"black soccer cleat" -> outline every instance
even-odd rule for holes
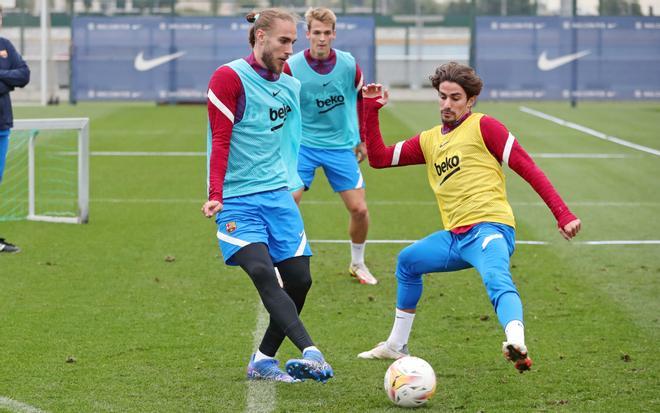
[[[20,248],[15,245],[8,242],[3,238],[0,238],[0,253],[17,253],[21,251]]]
[[[525,372],[530,370],[532,365],[532,360],[528,356],[528,354],[526,346],[519,344],[504,342],[502,349],[504,357],[508,360],[513,362],[516,369],[521,373]]]

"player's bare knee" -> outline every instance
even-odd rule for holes
[[[354,220],[362,221],[368,219],[369,215],[368,209],[366,203],[362,203],[349,207],[349,212]]]

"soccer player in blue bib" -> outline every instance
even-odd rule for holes
[[[301,81],[302,137],[298,162],[298,171],[306,190],[310,188],[317,168],[322,167],[334,191],[339,193],[350,214],[349,223],[349,233],[351,240],[351,262],[348,272],[363,284],[376,284],[377,280],[365,265],[364,254],[369,222],[369,216],[365,196],[364,182],[358,163],[366,157],[366,148],[361,137],[362,130],[359,126],[362,111],[361,92],[363,78],[359,67],[350,53],[331,48],[336,35],[336,16],[330,9],[320,7],[309,9],[305,15],[308,30],[307,37],[310,42],[310,48],[296,54],[287,61],[284,71]],[[303,187],[293,193],[298,203],[302,199]]]
[[[4,38],[0,37],[0,184],[2,181],[9,144],[10,130],[13,126],[13,117],[10,93],[16,87],[23,87],[28,84],[30,77],[30,70],[25,62],[9,40]],[[4,238],[0,237],[0,253],[15,253],[20,252],[20,248],[6,241]],[[0,6],[0,26],[2,21],[2,9]]]
[[[312,282],[309,261],[311,251],[307,241],[301,216],[289,189],[302,186],[296,171],[297,154],[301,132],[299,95],[300,83],[290,76],[281,73],[284,63],[292,54],[292,47],[297,37],[296,16],[282,9],[271,8],[247,15],[247,21],[254,23],[248,35],[253,54],[219,67],[211,77],[208,92],[208,201],[201,207],[205,217],[216,217],[219,244],[226,264],[241,266],[253,282],[270,317],[270,323],[258,348],[249,361],[247,373],[248,380],[268,380],[292,383],[309,378],[324,382],[333,376],[333,370],[316,347],[299,317]],[[302,358],[286,362],[286,372],[281,370],[275,355],[286,336],[302,351]]]

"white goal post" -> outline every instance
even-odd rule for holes
[[[88,222],[89,210],[89,118],[55,118],[51,119],[15,119],[13,130],[37,131],[42,130],[76,130],[77,134],[78,182],[77,216],[73,217],[42,215],[36,215],[35,198],[35,145],[38,138],[38,133],[31,133],[29,137],[28,148],[28,220],[62,223],[70,223],[79,224]]]

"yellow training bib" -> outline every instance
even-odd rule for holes
[[[428,179],[438,203],[444,227],[448,230],[481,222],[498,222],[515,227],[514,217],[506,196],[505,176],[499,163],[488,150],[481,135],[480,120],[484,115],[480,113],[473,113],[455,129],[445,135],[442,134],[442,124],[420,134],[420,144],[426,160]]]

